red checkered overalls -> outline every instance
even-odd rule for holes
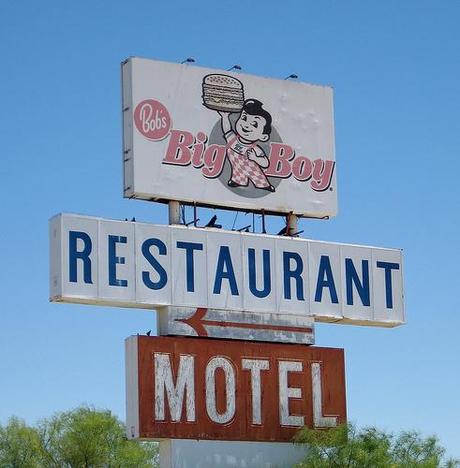
[[[256,143],[248,144],[242,143],[238,138],[234,131],[231,130],[225,134],[225,138],[227,141],[227,156],[230,162],[232,169],[231,181],[240,186],[247,186],[250,180],[256,188],[265,188],[270,186],[270,183],[259,165],[248,158],[247,154],[250,149],[255,149],[257,156],[264,155],[263,151]]]

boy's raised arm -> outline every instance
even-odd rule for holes
[[[218,112],[221,117],[221,122],[222,128],[224,135],[225,135],[232,130],[230,121],[229,116],[230,113],[229,112],[219,111]]]

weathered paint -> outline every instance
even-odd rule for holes
[[[175,422],[180,422],[185,393],[186,421],[195,421],[194,374],[194,360],[192,356],[180,356],[176,382],[174,385],[170,359],[170,355],[166,353],[155,353],[154,357],[155,365],[155,419],[159,421],[165,420],[165,409],[166,405],[165,398],[166,394],[170,412],[170,419]]]
[[[262,420],[261,397],[262,393],[261,376],[261,372],[269,370],[269,360],[263,359],[242,359],[242,369],[251,371],[251,385],[252,407],[253,411],[251,424],[258,425],[262,424]]]
[[[300,463],[308,455],[308,447],[304,445],[298,445],[291,442],[260,442],[224,441],[177,439],[162,439],[160,443],[160,468],[222,468],[226,467],[237,468],[292,468],[296,463]]]
[[[236,406],[236,390],[235,371],[230,360],[221,356],[219,357],[212,357],[206,365],[205,376],[205,390],[206,412],[211,421],[221,424],[225,424],[232,420],[235,414]],[[222,411],[218,411],[217,404],[217,381],[216,374],[219,368],[222,370],[224,375],[224,386],[225,402]]]
[[[137,415],[139,426],[127,432],[128,438],[155,439],[170,438],[259,441],[290,441],[298,429],[303,426],[320,428],[331,427],[346,421],[344,355],[341,349],[311,347],[302,345],[231,341],[184,337],[158,337],[137,336],[126,339],[128,343],[137,342],[137,368],[138,382],[128,382],[129,386],[137,386],[137,395],[128,387],[127,411],[133,411],[132,398],[138,397]],[[136,352],[135,346],[127,346],[127,352]],[[127,362],[136,363],[132,356],[127,356]],[[128,413],[129,422],[137,419]]]
[[[179,335],[257,341],[267,341],[304,344],[314,344],[314,322],[312,317],[295,315],[238,311],[229,311],[200,308],[182,308],[173,306],[158,308],[159,316],[159,334],[164,336],[171,335]]]

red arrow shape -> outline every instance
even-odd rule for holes
[[[207,332],[203,325],[204,321],[202,320],[207,312],[207,308],[197,308],[196,312],[188,318],[184,319],[174,319],[177,321],[185,323],[195,330],[198,336],[208,336]]]
[[[184,319],[174,319],[177,321],[185,323],[195,330],[198,336],[208,336],[208,333],[204,325],[250,329],[256,329],[280,331],[284,331],[308,333],[312,333],[312,328],[306,327],[285,326],[281,325],[257,324],[235,322],[204,320],[207,310],[206,308],[197,308],[196,312],[188,318]]]

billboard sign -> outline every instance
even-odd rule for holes
[[[305,345],[243,342],[197,338],[132,336],[126,340],[127,430],[128,439],[194,439],[290,442],[300,427],[327,428],[346,422],[346,408],[344,354],[342,349],[311,347]]]
[[[124,144],[123,153],[125,197],[159,201],[176,200],[191,204],[276,213],[290,213],[318,218],[335,216],[337,205],[332,88],[285,80],[277,80],[198,67],[136,58],[132,58],[122,63]]]
[[[404,323],[403,283],[402,276],[402,255],[401,250],[314,241],[297,238],[178,226],[165,226],[122,221],[115,221],[77,215],[62,214],[50,219],[51,262],[50,293],[51,301],[85,303],[129,307],[152,308],[170,305],[184,307],[314,316],[315,320],[393,327]]]

